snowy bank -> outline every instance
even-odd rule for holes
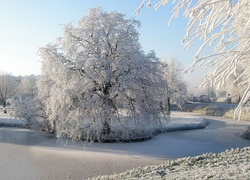
[[[181,158],[176,160],[168,161],[164,164],[161,165],[147,166],[143,168],[138,168],[118,174],[114,174],[109,176],[101,176],[93,178],[94,179],[104,180],[107,179],[250,179],[250,147],[244,147],[246,148],[238,149],[240,148],[228,150],[218,154],[212,153],[208,153],[198,156]]]
[[[9,111],[8,113],[4,113],[2,108],[1,110],[0,108],[0,127],[15,127],[26,128],[26,127],[25,123],[21,120],[14,118],[9,115]]]
[[[150,128],[146,129],[134,129],[132,128],[126,131],[122,129],[114,130],[111,134],[110,136],[111,138],[110,142],[131,142],[142,141],[150,139],[154,136],[160,133],[175,131],[184,130],[202,129],[206,127],[208,124],[207,120],[204,119],[199,117],[187,116],[189,115],[182,116],[178,113],[173,112],[170,118],[170,122],[168,122],[162,126],[156,127],[153,129]],[[21,120],[13,118],[8,114],[4,114],[1,110],[0,115],[0,126],[7,127],[14,127],[27,128],[26,124]],[[124,137],[124,133],[128,138],[127,139]]]
[[[161,130],[164,132],[176,131],[181,130],[188,130],[197,129],[201,129],[205,128],[208,124],[208,121],[205,119],[200,117],[196,117],[185,115],[186,116],[181,116],[180,113],[173,112],[171,116],[170,122]]]
[[[184,104],[181,110],[176,107],[173,107],[174,109],[186,112],[191,112],[209,115],[214,116],[219,116],[233,119],[235,110],[237,108],[238,104],[234,104],[218,103],[194,103],[190,104]],[[250,111],[249,107],[243,107],[242,109],[241,116],[241,120],[244,120],[249,121],[250,119]]]

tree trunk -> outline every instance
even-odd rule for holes
[[[111,131],[110,124],[109,125],[109,120],[106,120],[103,124],[102,134],[105,135],[109,135]]]
[[[241,100],[241,96],[239,91],[236,85],[236,89],[238,96],[238,102],[237,102],[238,104]]]
[[[3,100],[3,107],[4,113],[7,113],[6,106],[6,100]]]
[[[167,100],[167,115],[170,115],[170,97],[168,97]]]

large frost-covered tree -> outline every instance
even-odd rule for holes
[[[171,1],[175,5],[173,9],[173,14],[169,22],[183,12],[185,17],[189,18],[188,28],[185,36],[183,40],[185,44],[185,48],[189,48],[197,39],[202,39],[203,43],[197,51],[194,62],[188,69],[193,68],[198,64],[201,64],[210,69],[205,78],[204,84],[210,84],[219,87],[227,81],[229,77],[233,75],[235,77],[235,84],[242,87],[243,93],[240,103],[235,113],[235,117],[240,117],[241,108],[249,102],[250,94],[250,70],[249,68],[250,60],[250,0],[200,0],[196,1],[192,0],[172,0],[174,1],[166,0],[158,0],[158,2],[155,6],[156,9],[166,5]],[[201,55],[203,51],[207,46],[214,46],[214,53],[209,55]],[[141,4],[135,12],[138,13],[145,4],[151,7],[153,0],[143,0]],[[237,74],[237,67],[244,67],[244,70]]]
[[[161,112],[160,103],[166,95],[166,82],[164,78],[161,64],[153,51],[146,54],[142,51],[139,41],[139,35],[136,28],[140,26],[139,22],[133,19],[125,19],[123,14],[115,12],[105,12],[99,8],[89,10],[88,15],[80,19],[77,28],[70,24],[65,26],[63,36],[57,39],[54,44],[49,44],[40,50],[40,54],[42,58],[42,76],[38,84],[39,97],[46,107],[45,111],[53,131],[55,131],[58,137],[68,137],[74,139],[99,140],[99,141],[131,138],[140,135],[138,128],[143,131],[147,128],[159,127],[168,120],[166,118],[162,118],[163,112]]]

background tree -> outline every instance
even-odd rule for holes
[[[167,83],[167,89],[168,97],[171,101],[175,103],[181,108],[181,106],[186,98],[187,94],[187,85],[185,81],[184,82],[183,73],[184,69],[182,63],[178,61],[178,59],[174,57],[169,57],[171,58],[166,58],[162,60],[164,63],[166,67],[164,73]]]
[[[201,87],[200,90],[203,96],[204,95],[205,95],[202,100],[205,102],[209,102],[213,101],[212,102],[216,101],[216,94],[214,88],[208,85]]]
[[[173,9],[173,14],[170,21],[177,16],[184,10],[184,14],[189,20],[187,32],[183,40],[185,44],[185,48],[189,48],[197,39],[201,39],[204,41],[196,53],[194,63],[187,69],[192,69],[199,63],[210,69],[205,78],[204,83],[215,87],[219,87],[225,83],[225,81],[229,81],[228,77],[234,74],[236,78],[233,82],[237,82],[237,85],[243,87],[244,91],[237,109],[235,112],[235,118],[240,116],[241,109],[245,104],[249,102],[250,92],[250,73],[249,69],[250,47],[250,0],[200,0],[196,1],[192,0],[180,0],[172,2],[176,5]],[[214,54],[202,56],[200,55],[205,47],[211,45],[214,47]],[[138,13],[145,4],[151,7],[152,3],[152,0],[143,0],[142,3],[135,12]],[[169,3],[169,0],[160,0],[155,6],[156,9]],[[237,67],[244,67],[243,71],[236,75]],[[241,66],[246,64],[248,66]]]
[[[34,75],[29,75],[31,76],[25,76],[21,77],[20,83],[17,90],[17,94],[23,97],[27,97],[34,98],[37,94],[37,79],[38,77]]]
[[[242,72],[244,68],[237,67],[236,74],[233,74],[228,77],[228,81],[224,83],[224,84],[221,88],[216,90],[216,93],[219,99],[223,100],[223,96],[225,101],[225,98],[231,98],[232,102],[235,103],[239,103],[241,100],[242,95],[243,97],[244,90],[245,90],[243,86],[240,85],[241,79],[242,78],[237,78],[238,76],[236,75]],[[222,93],[223,91],[224,93],[224,94]]]
[[[74,28],[72,24],[65,25],[63,37],[58,38],[54,44],[50,44],[40,50],[40,54],[42,58],[42,76],[39,82],[38,91],[39,98],[46,108],[45,111],[53,131],[57,132],[57,137],[69,137],[73,139],[85,139],[89,140],[93,139],[101,141],[113,139],[123,139],[136,137],[141,135],[138,130],[142,130],[161,126],[167,122],[167,118],[162,118],[162,112],[160,106],[160,102],[166,95],[166,82],[163,76],[162,66],[154,52],[150,52],[146,55],[142,50],[139,41],[139,35],[136,28],[140,26],[139,22],[133,19],[126,20],[122,14],[115,12],[107,13],[98,8],[96,9],[90,9],[88,15],[80,19],[78,26]]]
[[[14,94],[16,89],[17,83],[16,79],[10,74],[9,73],[1,72],[0,73],[0,100],[3,104],[3,108],[7,107],[6,106],[6,103],[7,99],[12,97]],[[7,113],[6,108],[4,112],[5,113]]]

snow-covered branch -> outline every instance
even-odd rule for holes
[[[200,40],[204,41],[198,50],[194,57],[194,62],[187,70],[193,69],[199,63],[210,70],[206,76],[204,84],[211,84],[220,87],[226,82],[228,82],[228,77],[236,72],[239,67],[243,67],[247,68],[249,66],[250,56],[250,0],[200,0],[196,1],[192,0],[161,0],[155,5],[155,9],[159,9],[161,7],[166,5],[171,2],[175,5],[172,11],[173,14],[169,21],[169,23],[182,12],[185,17],[190,19],[187,26],[187,30],[182,42],[185,43],[185,48],[187,49],[196,41]],[[250,80],[249,71],[242,71],[237,75],[242,79],[240,83],[246,95],[242,99],[240,106],[249,102],[248,89]],[[153,2],[144,0],[135,12],[135,13],[139,13],[140,11],[147,2],[150,6]],[[214,47],[214,54],[210,55],[206,54],[204,50],[210,46]]]

